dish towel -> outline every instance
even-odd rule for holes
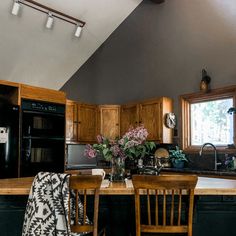
[[[69,174],[56,173],[44,172],[39,172],[35,177],[32,185],[27,204],[25,214],[23,225],[22,236],[63,236],[80,235],[84,234],[79,234],[71,233],[70,228],[68,224],[68,210],[69,188]],[[79,200],[79,208],[83,207],[82,203]]]

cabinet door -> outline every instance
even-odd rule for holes
[[[116,105],[105,105],[103,106],[99,106],[100,116],[100,132],[103,136],[111,139],[115,139],[115,138],[120,136],[120,106]]]
[[[161,141],[161,135],[162,135],[160,130],[161,126],[161,120],[160,115],[161,105],[159,100],[155,100],[153,101],[149,101],[141,103],[139,107],[139,115],[140,121],[139,119],[139,124],[143,124],[144,126],[147,130],[149,134],[147,140]]]
[[[77,131],[77,127],[78,123],[77,116],[78,118],[77,104],[76,102],[69,100],[67,100],[66,103],[66,142],[77,142],[77,136],[78,138]]]
[[[120,117],[121,121],[120,123],[121,135],[123,135],[128,131],[130,127],[134,127],[138,125],[139,120],[138,109],[138,105],[136,104],[126,104],[121,106],[121,112]]]
[[[98,113],[96,105],[84,104],[79,104],[78,107],[78,141],[81,142],[94,142],[96,141],[97,131],[97,113]]]

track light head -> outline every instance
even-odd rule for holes
[[[79,38],[81,36],[82,30],[82,26],[78,25],[77,27],[74,35],[76,35],[74,36]]]
[[[13,6],[11,13],[12,13],[12,14],[17,16],[19,12],[20,8],[20,2],[19,4],[18,0],[15,0]]]
[[[51,29],[53,25],[54,20],[53,16],[51,12],[50,13],[49,11],[47,20],[46,24],[46,28]]]

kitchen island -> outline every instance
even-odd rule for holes
[[[236,180],[232,179],[213,178],[203,177],[199,177],[195,192],[195,207],[193,229],[193,236],[207,236],[211,235],[218,236],[224,235],[231,236],[235,235],[234,230],[234,222],[236,222]],[[134,200],[133,195],[134,191],[131,182],[129,180],[129,186],[126,186],[126,183],[110,183],[108,187],[102,187],[100,191],[101,198],[100,203],[100,216],[104,217],[109,220],[107,222],[108,227],[107,231],[107,235],[118,236],[130,235],[130,231],[134,236]],[[33,177],[25,177],[27,178],[7,179],[0,179],[0,228],[1,232],[7,232],[0,235],[2,236],[12,235],[16,236],[21,235],[21,230],[26,202],[33,179]]]
[[[232,179],[215,178],[203,177],[198,177],[198,182],[194,192],[196,196],[197,195],[236,195],[236,180]],[[33,177],[27,177],[23,178],[0,179],[0,195],[28,195],[33,181]],[[127,187],[125,182],[111,182],[108,187],[102,187],[100,190],[100,195],[133,195],[134,191],[131,185]]]

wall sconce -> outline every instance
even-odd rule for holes
[[[39,3],[32,0],[14,0],[13,8],[12,9],[11,13],[14,15],[18,15],[21,5],[23,5],[31,8],[35,10],[39,11],[48,15],[48,18],[46,24],[46,28],[51,29],[53,25],[54,21],[54,18],[56,18],[75,25],[77,26],[76,31],[74,35],[77,37],[80,37],[81,33],[83,28],[86,23],[85,22],[71,16],[64,13],[51,8]]]

